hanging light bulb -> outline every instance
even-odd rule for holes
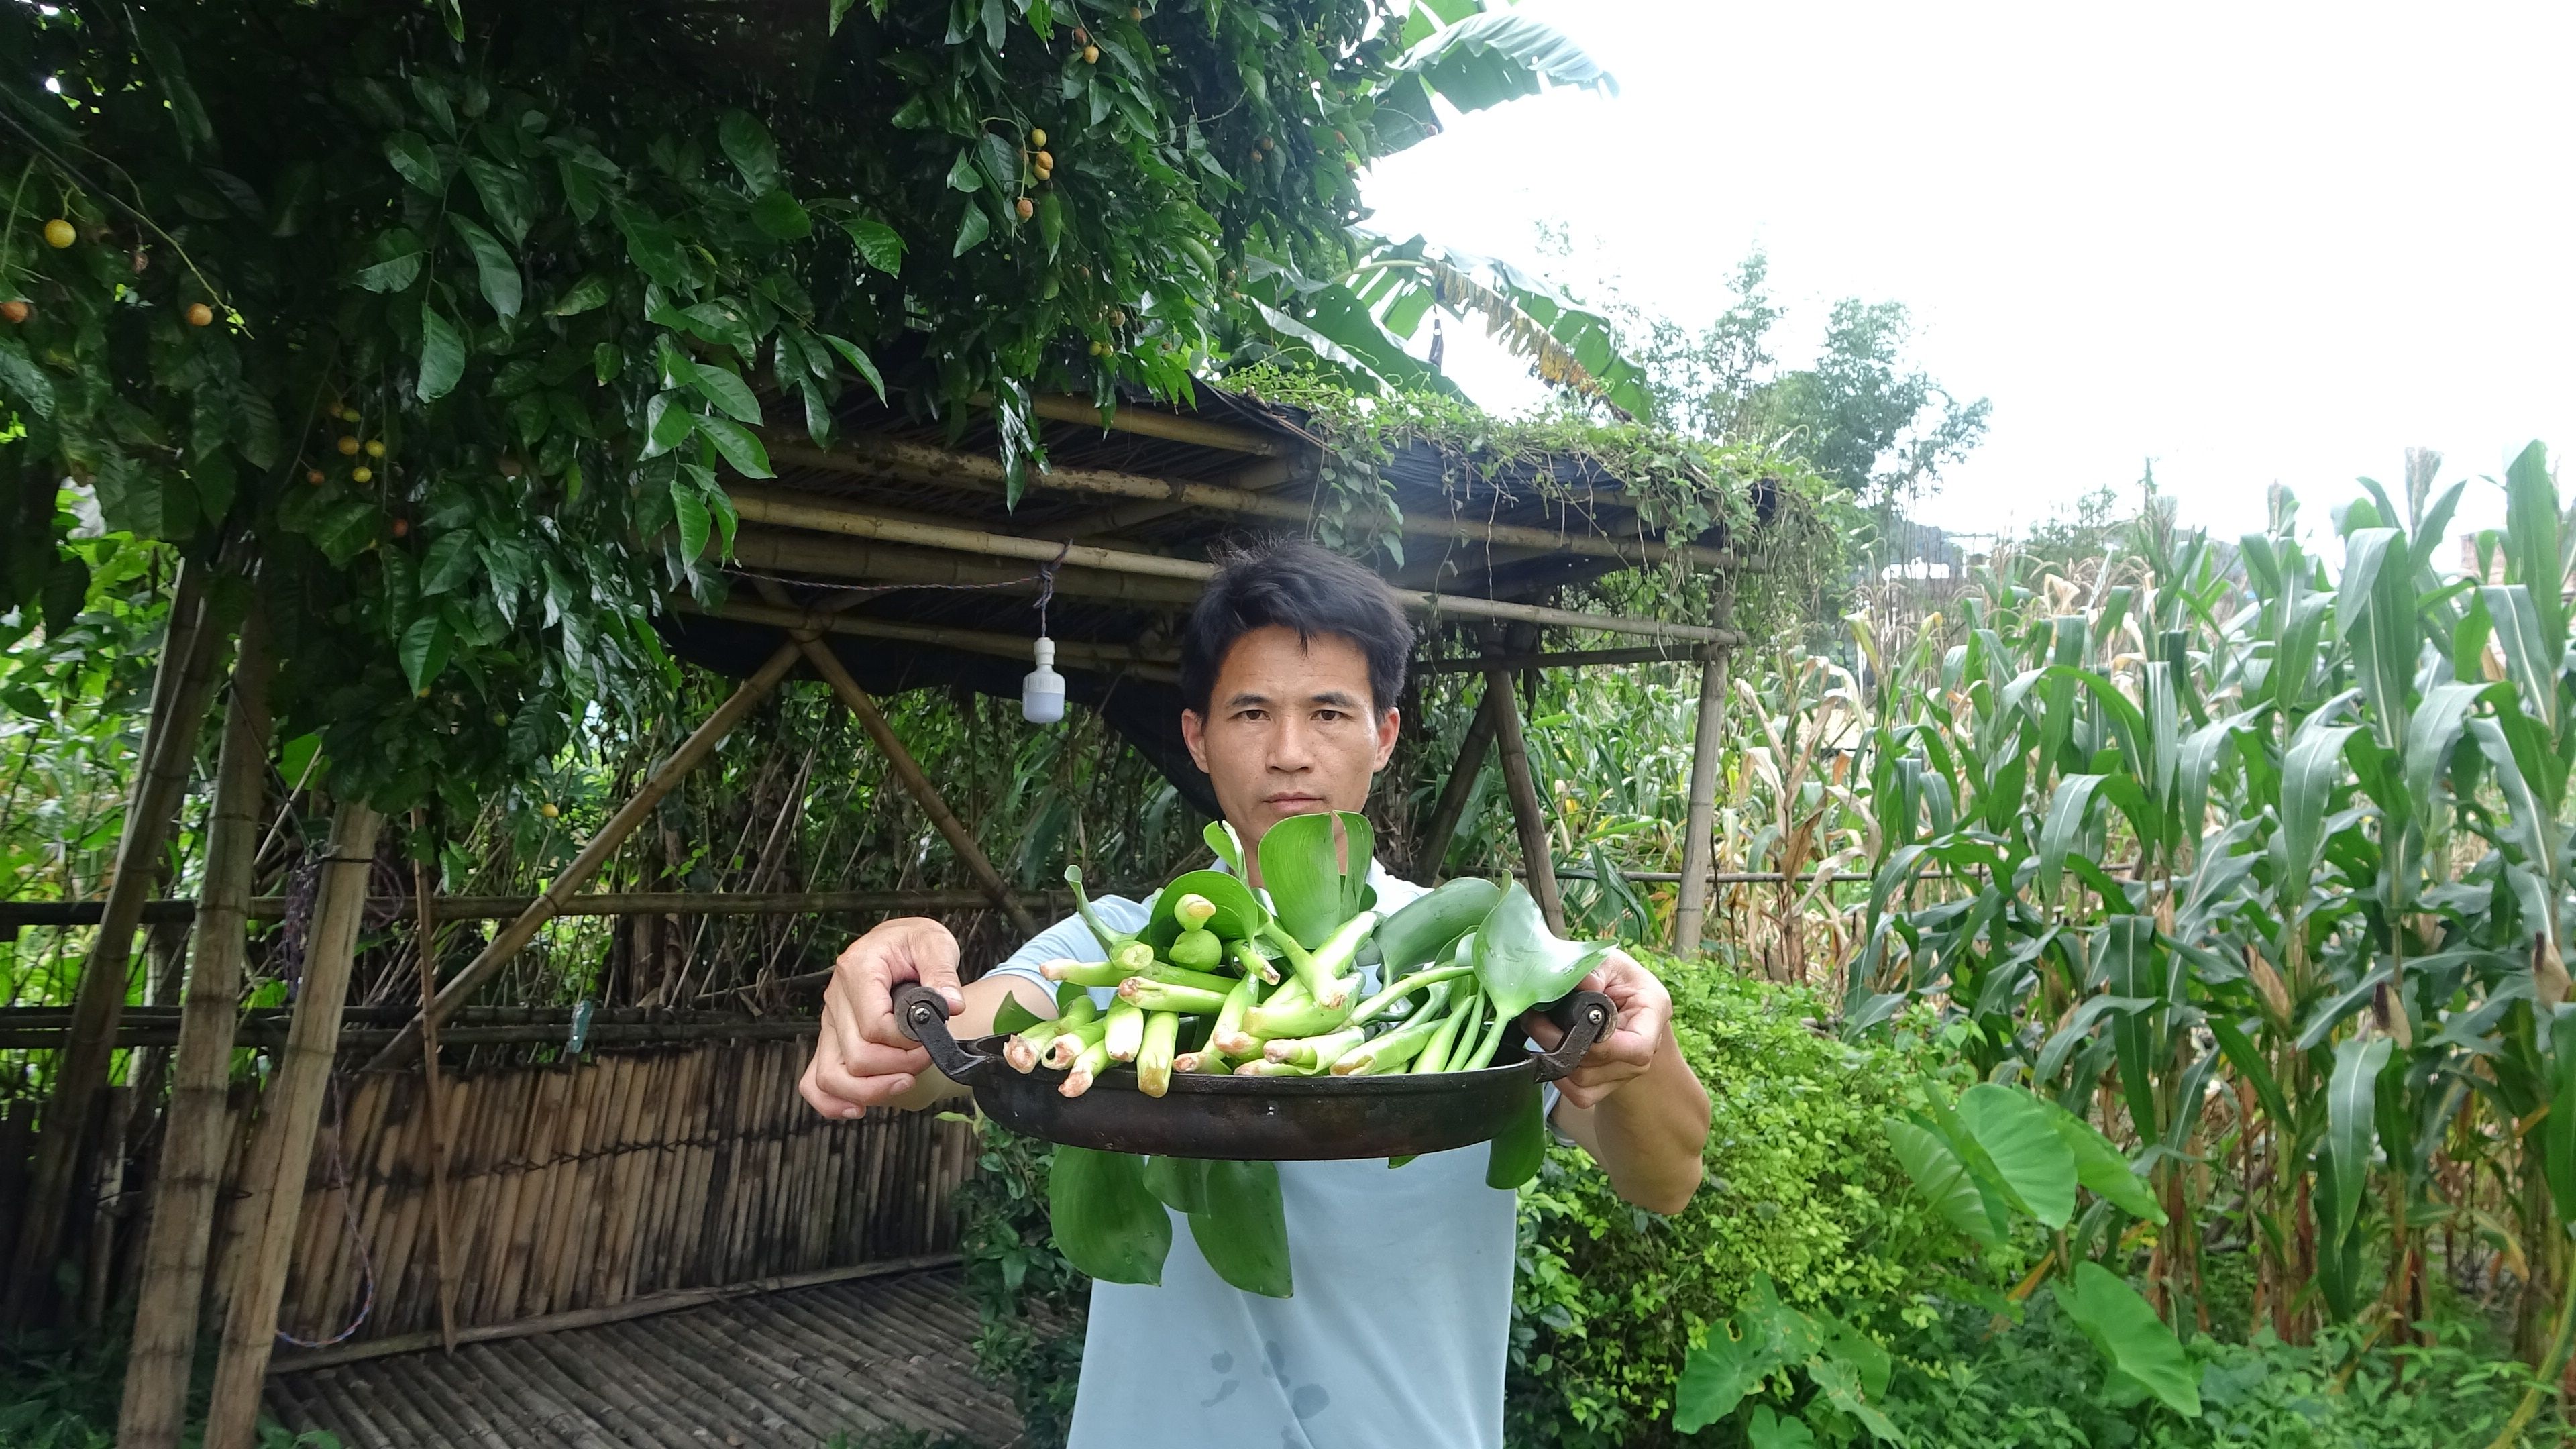
[[[1052,724],[1063,720],[1065,705],[1065,679],[1053,669],[1055,646],[1051,638],[1041,635],[1035,642],[1035,668],[1024,677],[1022,701],[1024,719],[1034,724]]]

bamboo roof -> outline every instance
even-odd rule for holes
[[[872,403],[845,412],[830,450],[783,430],[769,436],[774,480],[728,479],[742,517],[722,618],[680,600],[659,624],[679,655],[734,676],[749,675],[793,626],[820,628],[859,683],[874,695],[940,685],[1016,698],[1039,630],[1039,595],[1071,702],[1099,710],[1205,810],[1214,807],[1178,739],[1175,634],[1213,558],[1233,543],[1282,532],[1303,533],[1335,506],[1324,443],[1300,411],[1203,385],[1192,408],[1172,409],[1125,397],[1106,428],[1089,398],[1039,398],[1037,428],[1049,460],[1013,507],[1006,500],[993,412],[939,420]],[[1406,596],[1424,636],[1475,630],[1490,644],[1497,624],[1609,627],[1647,649],[1692,658],[1732,637],[1707,625],[1573,615],[1554,607],[1562,590],[1625,567],[1664,562],[1679,550],[1693,568],[1730,567],[1722,529],[1691,539],[1663,539],[1640,521],[1640,501],[1591,457],[1557,454],[1465,461],[1419,440],[1397,449],[1379,470],[1402,521],[1400,565],[1379,556],[1378,571]]]

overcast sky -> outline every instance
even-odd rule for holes
[[[1721,310],[1733,264],[1756,244],[1769,251],[1775,298],[1791,307],[1781,358],[1803,364],[1834,298],[1899,299],[1914,312],[1920,363],[1960,395],[1993,400],[1989,440],[1924,509],[1929,520],[1965,530],[2026,525],[2102,484],[2132,485],[2147,458],[2189,522],[2229,535],[2261,525],[2265,485],[2290,484],[2315,528],[2361,473],[2395,486],[2409,444],[2442,450],[2445,478],[2493,474],[2530,438],[2576,446],[2576,240],[2568,232],[2572,130],[2565,79],[2576,50],[2576,5],[2299,5],[1717,4],[1675,0],[1531,0],[1618,76],[1617,98],[1561,92],[1455,120],[1449,132],[1377,165],[1367,188],[1378,228],[1543,267],[1577,293],[1618,292],[1697,326]],[[1447,370],[1487,407],[1514,411],[1538,396],[1524,369],[1451,325]],[[1550,260],[1537,244],[1542,223],[1570,226],[1575,255]],[[2466,521],[2500,521],[2492,489],[2473,483]]]

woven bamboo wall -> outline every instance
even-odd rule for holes
[[[653,1291],[734,1283],[779,1274],[945,1251],[955,1243],[947,1197],[975,1163],[972,1130],[929,1113],[871,1113],[856,1122],[822,1119],[795,1092],[810,1046],[784,1040],[603,1056],[569,1067],[513,1068],[448,1080],[450,1200],[457,1255],[458,1328],[616,1304]],[[418,1073],[342,1078],[307,1183],[299,1240],[279,1323],[307,1340],[338,1334],[360,1311],[372,1273],[374,1296],[358,1340],[438,1327],[426,1127]]]

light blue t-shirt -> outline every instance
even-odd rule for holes
[[[1178,1213],[1160,1287],[1095,1282],[1069,1449],[1373,1449],[1498,1449],[1515,1252],[1515,1195],[1484,1185],[1489,1148],[1480,1144],[1389,1168],[1384,1158],[1279,1163],[1294,1296],[1283,1300],[1243,1292],[1215,1276]],[[1077,916],[1042,933],[992,971],[1044,982],[1039,966],[1051,959],[1105,960],[1099,944]],[[1149,919],[1145,905],[1110,896],[1093,904],[1112,931],[1134,931]],[[1423,888],[1391,877],[1372,862],[1379,911],[1389,914],[1423,893]]]

